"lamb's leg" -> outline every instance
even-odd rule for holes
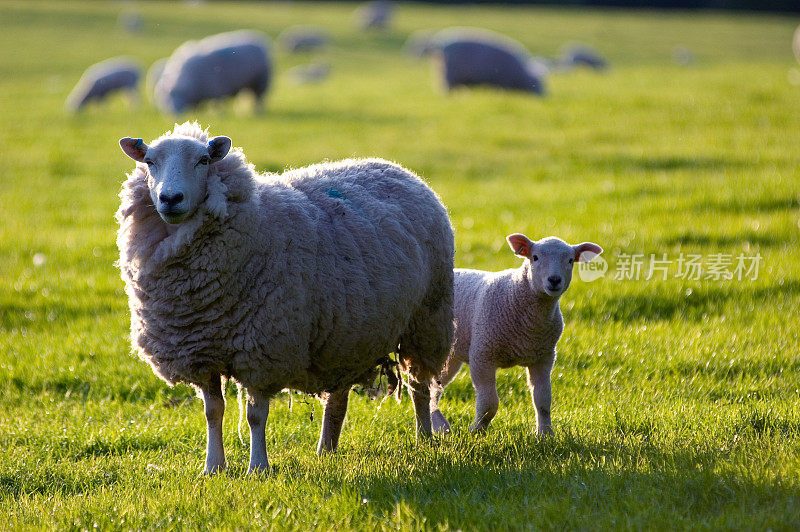
[[[554,358],[545,362],[527,367],[528,382],[533,402],[536,410],[537,428],[537,433],[541,435],[548,434],[552,434],[551,421],[551,373],[554,361]]]
[[[472,362],[471,359],[470,368],[470,375],[476,394],[476,416],[474,424],[469,428],[473,432],[481,431],[487,428],[491,421],[497,413],[499,405],[499,399],[496,388],[496,368],[487,364]]]
[[[416,433],[417,437],[426,437],[432,435],[431,424],[431,401],[430,382],[420,382],[409,376],[408,385],[415,411],[416,429]]]
[[[347,409],[350,389],[346,389],[330,392],[326,396],[322,424],[322,428],[317,451],[319,455],[325,452],[334,452],[337,447]]]
[[[210,475],[223,470],[226,465],[222,435],[223,418],[225,407],[220,376],[217,376],[201,388],[204,404],[204,410],[207,423],[207,442],[205,474]]]
[[[454,378],[462,366],[461,362],[450,357],[446,363],[444,368],[441,373],[431,387],[431,398],[430,405],[431,413],[432,431],[439,433],[445,433],[450,431],[450,426],[447,420],[440,411],[439,402],[444,389]]]
[[[248,391],[248,396],[246,416],[250,432],[250,459],[248,469],[248,473],[261,472],[266,472],[269,467],[268,459],[266,450],[265,429],[269,411],[269,397],[260,393]]]

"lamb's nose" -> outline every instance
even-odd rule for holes
[[[179,192],[173,194],[167,194],[163,193],[159,194],[159,201],[169,207],[173,207],[182,201],[184,197],[183,193]]]
[[[547,279],[551,286],[556,287],[561,283],[562,279],[561,277],[556,275],[552,275],[547,278]]]

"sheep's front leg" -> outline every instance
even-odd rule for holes
[[[499,405],[499,399],[496,388],[496,368],[489,364],[471,361],[470,366],[470,374],[476,395],[476,416],[475,421],[469,429],[473,432],[482,431],[488,427],[491,421],[497,413]]]
[[[415,412],[416,430],[417,437],[427,437],[432,435],[431,414],[431,402],[430,381],[422,382],[417,381],[409,376],[408,386],[414,407]]]
[[[266,448],[265,429],[269,411],[269,398],[261,393],[256,393],[248,391],[248,398],[246,416],[250,432],[250,459],[248,469],[248,473],[264,472],[268,470],[269,466]]]
[[[321,432],[317,450],[318,454],[325,452],[332,452],[336,450],[341,432],[347,409],[350,389],[346,388],[347,389],[326,393]]]
[[[527,367],[528,382],[533,402],[536,410],[537,428],[537,433],[541,435],[552,434],[551,417],[551,373],[555,357],[539,364]]]
[[[204,410],[207,423],[207,441],[205,474],[210,475],[224,470],[226,464],[222,436],[222,429],[225,406],[222,390],[220,376],[216,376],[208,384],[200,387],[204,403]]]

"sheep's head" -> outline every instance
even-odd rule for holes
[[[147,169],[147,181],[153,203],[162,219],[171,224],[177,224],[192,216],[206,197],[208,176],[211,165],[225,157],[231,146],[231,141],[228,137],[220,136],[210,139],[207,144],[196,139],[187,137],[167,137],[155,142],[152,146],[148,146],[140,139],[126,137],[120,140],[120,146],[127,155],[136,161],[145,164]]]
[[[523,234],[518,233],[507,236],[507,241],[514,253],[525,258],[530,264],[528,280],[533,291],[546,294],[552,297],[558,297],[566,291],[571,281],[574,262],[588,262],[592,260],[604,250],[598,245],[590,242],[586,242],[576,245],[570,245],[557,237],[549,237],[533,242]]]

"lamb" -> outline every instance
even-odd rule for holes
[[[455,291],[454,310],[456,326],[454,341],[444,367],[432,389],[431,404],[433,427],[436,432],[447,432],[451,427],[438,407],[443,390],[453,379],[462,365],[468,363],[476,397],[476,418],[470,429],[477,432],[486,429],[497,412],[499,403],[495,380],[496,369],[521,365],[527,368],[528,382],[536,412],[538,434],[551,434],[551,387],[550,376],[556,355],[555,349],[563,329],[563,321],[559,306],[559,297],[569,288],[574,261],[590,261],[603,250],[591,241],[572,246],[554,236],[533,242],[520,233],[507,236],[507,242],[517,255],[526,259],[519,268],[496,272],[461,269],[455,271]]]
[[[452,314],[454,237],[446,210],[434,192],[415,174],[393,163],[375,158],[318,164],[277,174],[259,174],[227,136],[210,137],[197,123],[186,122],[150,143],[127,137],[120,140],[121,149],[138,164],[124,183],[117,215],[121,273],[129,299],[132,347],[166,383],[186,382],[197,388],[204,401],[208,435],[205,472],[211,474],[226,467],[221,426],[225,406],[220,382],[228,377],[247,390],[246,416],[251,438],[249,473],[268,469],[265,433],[270,398],[286,387],[323,397],[324,412],[318,453],[336,450],[352,384],[373,384],[380,367],[386,368],[393,351],[406,375],[414,407],[417,436],[431,435],[430,380],[441,371],[453,334]]]
[[[443,65],[443,77],[447,90],[460,86],[483,85],[506,89],[530,92],[539,95],[544,94],[544,83],[546,72],[541,62],[532,58],[522,45],[506,37],[489,31],[465,28],[451,28],[440,32],[435,37],[435,44],[440,51]]]
[[[72,112],[77,112],[90,102],[99,101],[116,92],[126,91],[135,97],[139,80],[141,76],[141,66],[130,58],[122,57],[115,57],[92,65],[86,70],[66,100],[65,107]]]
[[[169,58],[155,88],[156,101],[164,111],[177,114],[196,107],[206,101],[233,97],[243,90],[251,90],[255,96],[257,109],[261,109],[264,96],[270,85],[272,64],[270,58],[268,44],[264,37],[256,32],[244,30],[217,34],[198,41],[188,41],[177,48]]]
[[[278,42],[281,47],[290,53],[309,52],[325,47],[328,43],[330,39],[328,35],[323,29],[313,26],[296,26],[284,30],[278,37]]]

